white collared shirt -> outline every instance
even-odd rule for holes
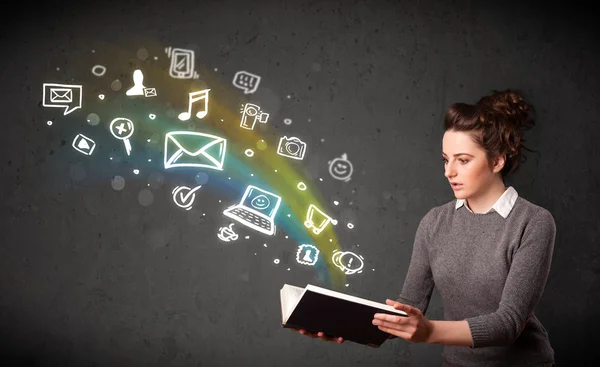
[[[510,185],[492,207],[489,210],[481,214],[486,214],[490,212],[495,211],[499,213],[503,218],[507,217],[512,209],[518,197],[517,191]],[[465,203],[465,199],[457,199],[455,209],[459,208],[465,204],[465,206],[469,211],[473,213],[471,209]]]

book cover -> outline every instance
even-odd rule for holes
[[[341,337],[346,341],[350,341],[374,347],[378,347],[390,337],[388,333],[381,331],[372,322],[375,313],[385,313],[407,317],[407,314],[388,305],[371,301],[318,287],[309,285],[305,288],[284,285],[281,291],[282,303],[282,326],[303,329],[313,332],[321,332],[334,337]]]

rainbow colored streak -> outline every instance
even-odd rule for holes
[[[125,90],[130,87],[131,79],[123,81],[123,89],[110,97],[117,104],[113,110],[107,102],[101,108],[109,120],[118,116],[129,117],[136,125],[136,131],[132,138],[142,144],[145,135],[137,132],[141,131],[159,134],[161,141],[158,145],[162,150],[165,133],[173,131],[188,131],[188,124],[193,124],[195,131],[215,135],[227,139],[227,149],[223,172],[199,169],[210,174],[210,185],[231,195],[231,204],[235,204],[242,196],[247,186],[251,184],[274,193],[282,198],[282,202],[275,218],[275,222],[280,236],[282,230],[298,244],[312,244],[320,250],[319,259],[315,266],[319,277],[330,288],[341,288],[346,282],[345,274],[332,263],[331,257],[335,250],[340,250],[338,239],[334,227],[331,223],[318,235],[314,235],[312,231],[303,225],[309,205],[313,204],[327,213],[330,206],[317,189],[314,181],[302,166],[303,162],[283,157],[275,153],[280,138],[272,129],[269,122],[264,126],[256,126],[254,131],[240,128],[241,115],[239,105],[234,108],[221,103],[215,94],[223,96],[231,102],[239,103],[241,92],[219,80],[209,70],[200,71],[203,86],[191,86],[195,81],[176,80],[163,77],[164,69],[157,66],[139,65],[144,74],[144,83],[146,87],[157,87],[159,98],[137,98],[134,103],[125,96]],[[177,101],[182,111],[186,111],[188,92],[211,88],[209,100],[209,113],[202,121],[193,116],[188,122],[181,122],[175,117],[167,117],[166,109],[160,105],[167,97],[170,102]],[[257,150],[257,142],[263,140],[268,145],[265,150]],[[243,152],[249,148],[255,152],[254,156],[248,158]],[[306,190],[302,191],[296,187],[299,182],[306,184]],[[147,116],[151,113],[156,114],[156,120],[150,120]],[[166,171],[170,173],[187,168],[178,168]],[[295,260],[296,248],[292,253]],[[90,99],[96,97],[92,95],[85,99]],[[310,154],[310,145],[306,154]]]

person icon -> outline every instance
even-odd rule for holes
[[[133,77],[134,85],[131,89],[127,90],[126,95],[130,96],[137,95],[144,95],[144,88],[143,81],[144,77],[142,72],[140,69],[136,69],[133,74]]]

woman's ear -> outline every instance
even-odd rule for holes
[[[494,159],[493,166],[493,172],[496,173],[500,172],[503,168],[505,164],[506,160],[506,155],[500,155]]]

